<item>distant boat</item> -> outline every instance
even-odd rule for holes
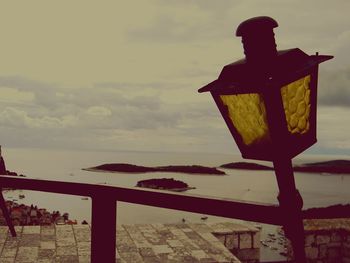
[[[55,225],[65,225],[66,224],[64,218],[63,217],[59,217],[57,218],[55,223],[57,224]]]
[[[88,200],[88,197],[82,197],[81,200]]]
[[[261,241],[261,244],[266,247],[270,246],[265,242],[267,241]]]
[[[25,195],[24,194],[20,194],[19,197],[19,199],[21,199],[25,198]]]
[[[207,220],[208,218],[208,216],[205,216],[201,217],[201,220]]]

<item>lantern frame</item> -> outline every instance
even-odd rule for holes
[[[278,51],[276,58],[266,62],[266,65],[248,63],[246,59],[243,59],[224,67],[218,79],[199,89],[199,92],[205,92],[210,91],[214,100],[232,135],[241,153],[243,158],[272,161],[283,154],[286,158],[291,159],[317,142],[316,135],[317,89],[318,69],[318,65],[323,62],[332,58],[332,56],[320,55],[308,55],[296,47],[295,49]],[[228,110],[220,98],[221,95],[239,95],[242,94],[259,94],[265,103],[267,123],[270,134],[270,142],[253,145],[247,145],[243,142],[242,137],[235,127],[229,116]],[[310,102],[309,129],[305,134],[291,134],[288,130],[286,117],[282,99],[281,89],[286,85],[310,74]]]

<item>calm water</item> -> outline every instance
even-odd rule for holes
[[[188,193],[270,203],[277,203],[276,197],[278,192],[275,176],[272,171],[225,170],[227,176],[192,175],[188,174],[168,173],[128,174],[118,173],[99,173],[84,171],[80,169],[106,163],[117,162],[151,166],[176,164],[181,165],[187,165],[196,164],[208,166],[215,166],[234,161],[242,161],[240,156],[220,154],[159,153],[135,152],[101,152],[23,149],[3,149],[3,155],[8,169],[35,178],[111,185],[133,187],[140,179],[163,178],[174,178],[185,182],[196,189],[188,191]],[[350,175],[335,175],[295,173],[297,187],[303,196],[305,208],[330,205],[340,203],[350,203]],[[81,197],[23,190],[5,193],[7,199],[18,199],[18,194],[25,193],[25,198],[19,201],[28,205],[33,204],[52,210],[56,210],[69,213],[71,218],[80,221],[85,220],[90,221],[91,211],[91,200],[82,200]],[[180,222],[184,218],[189,222],[200,222],[203,215],[124,203],[118,203],[117,217],[118,223],[153,223],[157,222],[168,223]],[[296,162],[336,159],[350,159],[350,156],[309,156]],[[222,221],[227,219],[209,216],[208,221]]]

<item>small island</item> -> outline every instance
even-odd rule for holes
[[[191,189],[195,189],[195,187],[189,187],[188,184],[178,180],[174,180],[173,178],[162,178],[158,179],[150,179],[146,180],[138,181],[136,187],[140,187],[147,188],[163,190],[168,190],[172,191],[181,192],[186,191]]]
[[[232,169],[236,169],[253,170],[273,170],[273,168],[268,166],[258,164],[249,162],[234,162],[230,163],[224,164],[220,166],[221,168]]]
[[[174,165],[166,166],[150,167],[121,163],[112,163],[108,164],[103,164],[95,167],[87,168],[82,169],[88,171],[100,172],[99,171],[106,172],[110,172],[133,173],[137,173],[160,172],[174,172],[179,173],[196,174],[219,175],[225,175],[226,173],[216,168],[208,167],[197,165],[190,165],[186,166],[182,165]]]

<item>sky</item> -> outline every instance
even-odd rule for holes
[[[318,142],[309,153],[349,154],[350,150],[350,32],[350,1],[340,0],[281,1],[277,0],[256,1],[202,0],[174,0],[102,1],[79,0],[43,1],[27,1],[2,1],[0,12],[0,144],[6,147],[98,150],[119,151],[123,150],[136,151],[199,152],[238,153],[236,146],[210,95],[197,93],[198,89],[217,78],[223,66],[244,57],[240,38],[235,36],[235,31],[240,22],[252,17],[264,15],[274,18],[280,26],[274,30],[278,49],[299,48],[310,55],[316,53],[334,55],[334,59],[320,65],[318,101]]]

